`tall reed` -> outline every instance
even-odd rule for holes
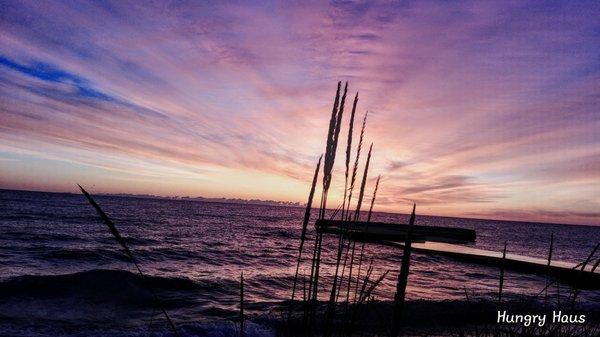
[[[329,160],[329,152],[335,131],[336,118],[340,97],[341,81],[339,81],[337,85],[337,89],[330,120],[326,142],[325,157],[323,180],[323,191],[322,191],[318,218],[322,219],[324,215],[324,206],[325,191],[326,181],[331,178],[326,174]],[[317,258],[317,254],[319,247],[320,234],[316,232],[313,248],[313,255],[311,265],[311,271],[310,275],[308,297],[310,301],[314,297],[312,296],[314,285],[315,270]]]
[[[326,211],[328,193],[332,179],[332,172],[335,161],[335,159],[341,126],[348,86],[347,81],[340,102],[339,97],[341,82],[338,82],[338,86],[331,117],[329,130],[326,145],[323,178],[323,189],[321,199],[321,205],[319,215],[319,219],[324,219]],[[321,260],[322,238],[323,234],[317,230],[316,236],[311,269],[311,280],[309,290],[309,297],[311,302],[315,304],[310,306],[310,323],[314,322],[315,312],[315,306],[318,298],[320,264]]]
[[[356,179],[360,157],[363,140],[366,123],[368,114],[368,110],[364,116],[362,124],[361,129],[358,146],[352,173],[350,183],[347,206],[348,210],[349,210],[351,202],[354,186]]]
[[[357,221],[359,220],[362,203],[364,196],[365,188],[368,175],[368,171],[371,157],[373,147],[373,143],[371,143],[368,154],[363,174],[359,196],[356,207],[356,210],[354,214],[354,220]]]
[[[341,129],[341,122],[344,110],[345,101],[348,87],[348,83],[346,82],[341,100],[338,106],[337,101],[339,94],[339,83],[338,86],[338,93],[336,96],[336,101],[330,122],[330,127],[327,144],[325,158],[323,182],[323,189],[321,209],[321,214],[320,218],[323,219],[325,216],[328,192],[332,181],[332,172],[335,161],[337,146],[339,138],[339,134]],[[339,110],[335,111],[337,107]]]
[[[332,179],[332,172],[335,161],[340,130],[341,130],[341,123],[344,110],[346,95],[347,95],[348,83],[346,82],[344,90],[336,117],[336,123],[331,144],[326,153],[325,164],[327,166],[324,172],[322,205],[321,212],[321,219],[325,218],[327,198]],[[317,255],[315,265],[313,293],[313,301],[317,300],[319,277],[321,257],[322,237],[322,233],[318,233],[318,238]]]
[[[90,204],[96,211],[107,226],[112,234],[123,249],[126,255],[130,261],[135,267],[142,278],[146,278],[139,266],[137,262],[129,248],[126,242],[120,234],[118,230],[112,221],[107,215],[100,207],[92,197],[82,186],[78,184],[78,186],[85,197]],[[165,317],[171,329],[175,336],[180,336],[177,329],[166,311],[162,305],[156,293],[152,288],[150,290],[153,296],[154,301],[159,307],[161,311]]]
[[[360,278],[361,270],[362,263],[364,255],[365,241],[361,242],[361,248],[359,258],[355,290],[354,298],[353,302],[356,302],[357,295]],[[369,210],[367,218],[367,223],[364,230],[365,234],[367,232],[369,224],[371,220],[372,213],[380,181],[381,176],[380,174],[377,178]]]
[[[597,269],[600,264],[600,258],[599,258],[592,268],[591,271],[592,273]]]
[[[359,196],[357,203],[356,210],[354,216],[354,222],[358,221],[360,217],[360,212],[365,190],[368,173],[372,151],[373,143],[371,143],[368,154],[363,174]],[[351,286],[352,274],[354,260],[356,240],[352,240],[352,245],[348,278],[346,297],[346,302],[349,303],[350,290]]]
[[[353,130],[355,114],[358,101],[358,91],[355,97],[351,114],[350,118],[348,134],[347,141],[345,167],[345,176],[344,191],[342,209],[342,215],[341,213],[342,221],[344,218],[345,208],[346,204],[346,200],[348,189],[348,182],[350,165]]]
[[[412,238],[413,229],[415,221],[415,216],[416,204],[413,204],[413,208],[409,223],[404,246],[400,272],[398,278],[393,315],[391,335],[393,337],[397,337],[400,329],[400,323],[405,300],[406,288],[408,280],[411,254]]]
[[[301,263],[304,244],[305,242],[307,229],[310,218],[312,208],[312,204],[319,172],[323,155],[322,154],[319,158],[313,177],[311,188],[309,194],[308,200],[306,205],[301,234],[297,260],[296,269],[293,282],[292,292],[289,310],[288,319],[291,317],[292,310],[292,306],[295,299],[295,296],[300,265]]]
[[[326,333],[327,335],[329,326],[334,310],[336,299],[338,280],[338,276],[342,252],[343,250],[345,236],[341,228],[338,237],[338,244],[336,260],[336,264],[332,287],[326,313]],[[353,132],[353,127],[355,114],[358,101],[358,93],[356,93],[354,100],[350,118],[347,140],[345,167],[345,177],[343,201],[341,208],[341,219],[344,220],[344,215],[346,208],[346,200],[348,184],[349,170]]]
[[[369,298],[371,294],[374,290],[383,280],[386,277],[390,270],[386,270],[385,272],[380,275],[380,277],[375,280],[368,289],[362,293],[358,303],[356,304],[359,304],[363,302],[368,298]],[[368,278],[367,281],[365,284],[369,283],[368,282]],[[370,273],[369,276],[370,278]]]
[[[351,177],[350,181],[350,185],[347,204],[347,209],[345,215],[345,219],[341,220],[351,220],[351,215],[349,211],[353,192],[354,187],[358,170],[358,166],[360,158],[361,151],[364,135],[368,113],[367,110],[363,118],[359,140]],[[349,240],[346,249],[340,280],[344,279],[345,272],[349,249],[350,249]],[[341,287],[337,287],[336,301],[337,301]]]
[[[578,282],[579,283],[580,279],[584,272],[586,267],[592,260],[596,252],[600,247],[600,242],[598,242],[594,249],[592,251],[584,262],[582,263],[581,268],[574,286],[573,293],[572,304],[572,308],[574,311],[575,307],[576,299],[580,291]]]

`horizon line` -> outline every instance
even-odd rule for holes
[[[107,196],[127,198],[137,198],[179,201],[190,201],[214,203],[226,203],[244,205],[250,204],[260,206],[270,206],[285,207],[304,208],[307,203],[277,200],[252,199],[219,197],[215,198],[208,198],[200,196],[165,196],[149,194],[139,194],[120,192],[118,193],[105,193],[93,194],[97,196]],[[559,222],[548,222],[525,220],[521,220],[493,218],[462,216],[435,215],[433,214],[417,214],[417,216],[436,217],[445,218],[492,221],[503,222],[510,222],[534,224],[551,225],[581,226],[586,227],[600,227],[600,224],[565,223]],[[66,194],[79,195],[80,193],[65,191],[53,191],[33,190],[6,188],[0,187],[0,191],[8,191],[40,193]],[[409,215],[409,213],[402,213],[394,211],[373,211],[377,213],[400,215]],[[240,202],[235,202],[236,200],[243,201],[257,201],[268,202],[272,200],[273,204],[262,203]],[[219,201],[219,199],[235,201],[233,202],[227,202]],[[327,208],[325,209],[335,211],[337,208]],[[207,200],[195,200],[200,198]],[[318,209],[316,206],[311,209]]]

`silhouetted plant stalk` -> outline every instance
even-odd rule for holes
[[[297,261],[295,274],[294,277],[292,291],[290,306],[289,310],[288,319],[291,317],[292,310],[292,306],[295,299],[295,295],[296,291],[299,268],[301,263],[304,244],[305,242],[308,223],[309,222],[312,208],[312,204],[321,163],[323,155],[322,154],[319,158],[313,177],[312,183],[305,211],[303,222]]]
[[[357,91],[353,104],[353,106],[350,118],[348,133],[347,141],[345,167],[345,177],[344,190],[342,210],[342,214],[341,215],[343,221],[344,219],[347,193],[348,191],[348,182],[350,165],[351,153],[352,142],[353,132],[353,127],[355,114],[358,101],[358,93]]]
[[[374,281],[368,289],[362,294],[358,304],[362,304],[365,300],[369,298],[374,290],[383,280],[387,275],[389,272],[389,270],[386,270],[378,279]],[[365,284],[367,284],[369,280],[371,275],[369,275],[369,278]]]
[[[368,114],[368,110],[364,116],[361,128],[357,150],[350,183],[347,206],[347,211],[348,213],[351,203],[352,196],[355,183],[357,174],[361,151],[366,123]],[[349,220],[351,218],[346,218]]]
[[[360,294],[358,301],[355,305],[352,315],[352,319],[350,321],[348,313],[346,319],[351,332],[354,330],[353,327],[356,323],[358,321],[360,309],[363,303],[370,298],[372,293],[388,274],[390,270],[387,270],[383,273],[375,281],[371,282],[371,277],[372,275],[373,269],[372,265],[373,261],[371,258],[371,262],[366,274]],[[368,289],[367,286],[370,282],[372,283]]]
[[[369,266],[365,275],[363,283],[359,296],[359,303],[363,296],[367,288],[366,288],[370,279],[373,269],[373,259],[371,258]]]
[[[112,234],[123,249],[125,254],[130,261],[135,267],[142,278],[146,278],[139,266],[136,260],[127,245],[125,241],[112,221],[100,207],[95,201],[89,193],[80,185],[78,186],[90,204],[96,211],[107,226]],[[180,336],[174,324],[170,318],[168,314],[160,302],[159,298],[154,290],[150,288],[154,300],[157,305],[158,306],[168,322],[170,327],[173,332],[175,336]]]
[[[581,262],[570,268],[570,270],[579,270],[578,278],[574,282],[573,290],[569,296],[568,301],[571,301],[573,307],[574,307],[577,295],[577,286],[579,282],[579,277],[582,275],[585,268],[593,259],[594,254],[600,247],[600,242],[599,242],[585,260]],[[560,284],[558,279],[546,283],[545,287],[536,295],[533,297],[536,298],[547,292],[550,286],[556,284],[556,288],[557,292],[556,294],[557,298],[557,306],[560,307],[561,300],[560,289]],[[598,264],[600,264],[600,258],[591,270],[592,274],[594,272]]]
[[[338,245],[336,259],[336,264],[331,292],[326,312],[326,326],[325,333],[328,334],[331,320],[334,313],[334,310],[336,299],[338,280],[339,267],[344,244],[345,236],[340,227],[340,231],[338,235]],[[354,100],[349,124],[347,140],[345,167],[345,178],[343,202],[341,208],[341,219],[343,220],[345,217],[347,189],[348,187],[349,167],[351,155],[351,151],[353,131],[353,126],[356,109],[358,101],[358,93],[357,93]]]
[[[320,219],[324,219],[327,205],[327,198],[332,179],[332,172],[335,161],[336,152],[338,143],[346,97],[347,93],[348,83],[346,82],[340,104],[338,104],[340,86],[342,82],[339,82],[334,107],[332,111],[326,149],[324,165],[323,186],[322,199],[321,197]],[[311,300],[316,304],[317,301],[321,255],[322,241],[322,233],[317,232],[315,249],[313,257],[313,266],[311,269],[311,285],[309,293]],[[311,309],[311,322],[314,321],[315,310],[313,305]]]
[[[364,239],[361,245],[360,255],[359,258],[358,267],[356,280],[356,284],[354,298],[353,302],[356,303],[359,283],[360,280],[361,268],[364,255],[365,242]],[[376,182],[368,214],[367,218],[367,222],[364,229],[364,233],[366,233],[368,229],[369,224],[371,220],[372,213],[376,197],[381,176],[378,176]]]
[[[323,192],[322,190],[320,205],[318,218],[321,219],[323,215],[325,188],[326,182],[329,178],[326,176],[329,160],[331,144],[335,130],[336,116],[338,108],[340,96],[341,81],[338,82],[336,94],[330,120],[326,142],[323,182]],[[321,237],[317,230],[313,247],[313,255],[311,265],[311,270],[309,284],[308,298],[312,300],[313,296],[312,296],[314,284],[315,270],[317,258],[317,252],[319,248],[319,241]]]
[[[358,321],[361,306],[364,301],[370,298],[371,294],[374,290],[383,280],[389,272],[389,270],[385,271],[382,275],[374,281],[371,281],[371,277],[373,270],[373,259],[371,259],[369,267],[365,276],[358,300],[358,302],[355,302],[352,313],[352,319],[350,319],[350,315],[348,311],[346,314],[346,324],[350,332],[349,334],[350,336],[355,329],[355,326]],[[367,286],[370,282],[372,284],[368,289]]]
[[[600,258],[599,258],[591,270],[592,273],[597,269],[600,264]]]
[[[594,248],[585,261],[584,261],[578,274],[576,282],[574,284],[574,288],[573,288],[571,305],[573,310],[575,309],[576,299],[580,291],[579,286],[579,282],[584,272],[586,267],[593,258],[596,252],[600,246],[600,241]]]
[[[360,217],[360,212],[365,190],[368,173],[369,166],[372,152],[373,144],[371,143],[368,154],[363,174],[359,196],[357,203],[356,211],[354,215],[354,222],[358,221]],[[346,297],[346,303],[349,303],[349,299],[351,287],[352,275],[353,266],[354,260],[356,240],[352,240],[352,245],[348,278]]]
[[[347,209],[345,215],[345,220],[349,221],[351,218],[351,213],[349,212],[352,196],[357,174],[361,151],[364,134],[368,112],[368,110],[364,116],[361,128],[360,136],[352,172],[349,191],[347,204],[346,205]],[[346,265],[350,246],[349,245],[349,240],[346,248],[341,276],[340,275],[340,280],[344,279]],[[341,287],[337,287],[336,301],[337,301]]]
[[[326,162],[328,165],[327,170],[323,173],[328,177],[324,182],[324,187],[322,211],[321,219],[325,219],[326,205],[329,190],[332,179],[332,172],[335,161],[340,130],[347,92],[348,83],[346,82],[340,105],[339,106],[339,110],[337,114],[336,124],[332,142],[326,159],[330,159]],[[321,257],[322,237],[322,232],[319,236],[319,239],[315,269],[315,285],[313,288],[313,300],[317,300],[319,277]]]
[[[395,297],[395,302],[393,314],[391,336],[394,337],[398,336],[403,308],[405,299],[407,282],[408,282],[409,270],[411,254],[412,238],[413,229],[415,221],[415,216],[416,204],[413,204],[413,208],[408,227],[404,245],[401,268],[398,278],[397,287]]]
[[[330,123],[330,133],[328,137],[325,160],[323,182],[323,189],[321,209],[321,214],[320,218],[324,219],[326,210],[328,193],[332,179],[332,172],[335,161],[337,147],[345,103],[347,93],[348,83],[346,82],[341,100],[338,107],[337,101],[339,94],[339,88],[336,98],[336,102],[334,105],[334,109]],[[334,110],[339,107],[339,112]]]
[[[558,279],[555,279],[547,284],[538,294],[534,296],[536,298],[542,295],[548,288],[556,283],[557,285],[557,290],[559,291],[560,289]],[[582,262],[581,262],[570,268],[570,270],[577,270],[588,261],[587,259]],[[594,271],[594,268],[592,268],[592,271]]]

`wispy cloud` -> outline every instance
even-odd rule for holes
[[[394,4],[375,2],[256,3],[186,2],[141,5],[122,2],[6,2],[0,12],[0,133],[2,157],[19,160],[2,160],[4,187],[43,188],[49,179],[55,179],[51,189],[72,189],[70,177],[85,176],[105,189],[177,194],[246,195],[302,201],[314,162],[323,149],[328,115],[336,80],[349,80],[351,91],[360,91],[359,112],[372,111],[366,136],[376,144],[372,175],[383,174],[379,207],[385,210],[402,210],[409,201],[417,201],[430,214],[459,215],[472,214],[562,222],[600,223],[593,210],[600,208],[599,148],[600,48],[597,19],[600,9],[596,2],[410,2]]]

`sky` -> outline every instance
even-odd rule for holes
[[[354,140],[356,145],[360,120],[369,111],[364,146],[374,143],[366,195],[371,195],[376,175],[382,176],[374,210],[407,213],[415,201],[420,214],[600,225],[600,3],[593,1],[465,1],[373,2],[368,1],[299,2],[206,2],[2,1],[0,8],[0,188],[75,192],[78,182],[94,193],[138,193],[164,195],[255,198],[305,202],[317,159],[323,151],[337,81],[349,81],[349,95],[359,94]],[[329,201],[333,208],[342,200],[344,149],[340,144]],[[347,133],[348,113],[341,132],[344,140]]]

